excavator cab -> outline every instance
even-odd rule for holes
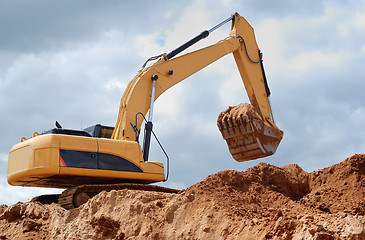
[[[93,137],[102,138],[111,138],[112,134],[114,130],[114,127],[108,126],[104,126],[100,124],[95,124],[97,125],[94,125],[84,129],[82,130],[88,133]]]

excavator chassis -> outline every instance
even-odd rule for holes
[[[57,203],[66,209],[70,209],[77,208],[87,202],[91,198],[103,191],[108,192],[114,190],[122,190],[126,189],[131,190],[137,190],[158,192],[169,193],[178,193],[180,190],[169,188],[153,185],[142,184],[128,183],[121,183],[119,184],[98,184],[82,185],[72,188],[66,190],[59,194],[42,195],[33,198],[28,201],[35,202],[39,202],[45,204]]]

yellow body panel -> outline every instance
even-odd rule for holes
[[[109,139],[97,139],[97,141],[99,152],[114,154],[122,157],[128,159],[134,159],[134,161],[138,164],[139,164],[144,161],[143,160],[142,153],[140,145],[136,142],[132,141],[122,141],[123,143],[122,145],[120,141]]]
[[[51,135],[43,135],[25,141],[17,144],[13,146],[9,153],[8,166],[8,180],[9,184],[19,179],[21,181],[33,181],[30,179],[36,179],[40,176],[49,176],[53,175],[58,174],[58,169],[59,165],[58,161],[59,157],[58,151],[59,147],[59,142],[58,137]],[[15,185],[23,185],[20,181],[20,184]]]
[[[141,182],[146,183],[159,182],[164,180],[163,167],[158,168],[158,172],[153,173],[143,172],[122,172],[109,170],[87,169],[68,167],[61,167],[59,175],[68,176],[75,176],[95,178],[107,178],[111,180],[111,182]],[[90,182],[86,182],[81,184],[86,184]],[[149,165],[153,162],[148,162]],[[81,185],[80,183],[76,185]],[[96,182],[92,182],[95,184]]]
[[[16,145],[10,150],[9,155],[9,159],[7,167],[7,172],[9,173],[13,173],[13,174],[28,168],[32,166],[33,161],[34,157],[32,148],[30,144],[29,143],[21,142]]]
[[[8,162],[8,183],[12,185],[43,187],[51,187],[66,188],[83,184],[102,183],[136,182],[147,183],[158,182],[164,180],[164,167],[162,163],[146,162],[143,161],[140,145],[136,142],[99,138],[85,137],[57,134],[46,134],[29,139],[16,145],[10,150]],[[108,154],[125,159],[140,169],[140,172],[97,169],[92,169],[80,167],[71,167],[65,166],[60,157],[60,150],[70,150],[79,152]]]
[[[60,145],[59,148],[62,149],[74,150],[78,151],[82,151],[97,152],[98,150],[97,139],[95,138],[77,136],[71,135],[66,135],[58,134],[54,136],[59,138]],[[53,135],[55,134],[50,134]]]

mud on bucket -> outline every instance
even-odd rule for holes
[[[274,154],[283,136],[283,132],[273,124],[263,120],[253,106],[247,103],[243,103],[234,107],[230,107],[219,115],[217,122],[218,127],[223,137],[226,141],[230,152],[236,161],[240,162],[252,160],[269,156]]]

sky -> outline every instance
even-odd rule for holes
[[[356,153],[365,153],[365,98],[363,92],[365,88],[365,0],[321,0],[295,1],[234,0],[134,1],[90,1],[1,0],[0,5],[0,130],[0,204],[10,205],[41,194],[62,192],[58,189],[17,187],[9,186],[6,179],[8,151],[23,137],[30,137],[35,131],[40,132],[53,128],[56,120],[65,128],[82,129],[97,123],[114,127],[118,112],[120,99],[126,86],[149,57],[169,52],[202,32],[214,26],[237,12],[254,27],[258,45],[264,55],[264,63],[271,94],[270,98],[276,123],[284,132],[284,137],[274,156],[238,164],[232,157],[216,125],[218,114],[227,108],[243,102],[249,102],[232,55],[226,56],[170,89],[158,98],[154,108],[154,130],[170,157],[170,173],[168,181],[159,185],[183,189],[206,178],[210,174],[229,169],[243,171],[262,162],[280,166],[296,163],[306,171],[311,172],[340,162]],[[214,44],[228,36],[231,24],[226,24],[184,53]],[[152,141],[150,160],[165,162],[157,143]]]

